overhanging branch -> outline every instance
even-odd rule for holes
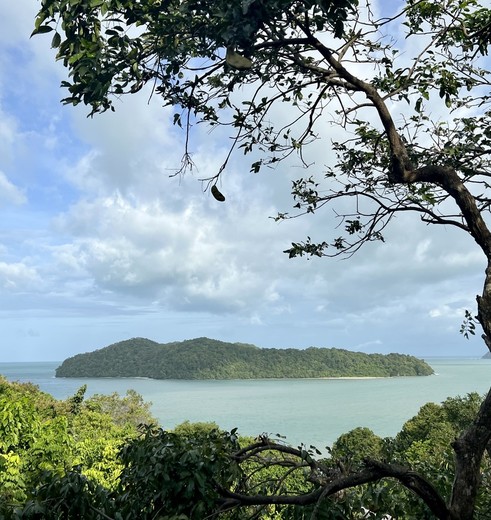
[[[444,501],[432,484],[423,477],[410,469],[394,464],[389,464],[372,460],[366,460],[364,468],[359,471],[348,474],[341,474],[330,479],[327,483],[311,492],[300,495],[289,495],[285,494],[275,495],[249,495],[224,489],[219,490],[223,497],[222,501],[222,507],[230,508],[248,506],[275,505],[306,506],[315,504],[341,491],[387,478],[394,478],[409,490],[421,498],[437,518],[443,520],[449,520],[449,511]]]

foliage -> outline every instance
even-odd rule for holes
[[[373,433],[369,428],[363,427],[358,427],[348,432],[341,435],[334,444],[330,452],[332,458],[343,463],[345,465],[359,464],[366,459],[378,459],[383,458],[383,443],[382,439]]]
[[[122,467],[119,458],[119,451],[126,441],[137,436],[139,432],[136,420],[149,424],[156,424],[149,412],[149,404],[143,402],[141,396],[130,391],[125,398],[115,394],[108,396],[95,396],[84,402],[85,385],[78,390],[75,395],[64,401],[58,401],[31,384],[11,383],[0,377],[0,517],[26,501],[32,489],[39,487],[49,477],[50,485],[58,485],[70,469],[78,466],[79,477],[73,477],[80,485],[95,489],[102,485],[109,489],[115,487]]]
[[[35,489],[31,498],[25,505],[10,513],[13,519],[58,520],[62,518],[68,520],[76,519],[93,520],[101,520],[108,517],[106,513],[115,514],[114,505],[109,498],[107,490],[95,481],[88,478],[81,473],[80,468],[76,468],[62,475],[45,473]]]
[[[239,475],[239,468],[230,460],[230,455],[237,447],[237,439],[235,433],[228,434],[215,429],[206,431],[202,430],[195,436],[184,436],[159,429],[145,430],[141,438],[124,447],[121,456],[124,468],[120,478],[120,494],[123,498],[121,512],[130,519],[136,510],[139,518],[152,518],[157,513],[162,516],[177,517],[182,514],[185,518],[205,518],[214,511],[219,494],[219,489],[230,486]]]
[[[63,471],[65,462],[69,456],[69,449],[66,436],[67,424],[65,420],[54,413],[54,399],[47,395],[37,391],[32,385],[22,385],[18,383],[9,383],[1,377],[0,382],[0,495],[7,504],[14,504],[25,500],[27,491],[36,481],[43,469],[49,469],[55,471]]]
[[[17,514],[26,519],[45,518],[85,519],[92,520],[107,518],[121,520],[161,518],[171,520],[201,519],[214,513],[219,503],[219,490],[233,485],[240,475],[239,467],[231,458],[231,454],[238,449],[238,439],[234,432],[229,433],[223,432],[211,424],[192,424],[186,423],[171,433],[152,426],[142,427],[139,436],[128,441],[119,452],[121,468],[116,487],[111,490],[100,485],[93,479],[82,474],[79,467],[61,476],[45,473],[33,496]]]
[[[229,343],[203,338],[165,344],[160,344],[141,338],[136,338],[117,343],[90,353],[80,354],[67,359],[56,370],[57,377],[149,377],[159,379],[229,379],[274,378],[337,377],[362,376],[383,377],[425,375],[429,375],[434,372],[425,362],[412,356],[397,354],[368,354],[338,349],[316,348],[311,347],[305,350],[293,349],[260,349],[252,345],[237,343]],[[139,410],[143,403],[138,403]]]
[[[138,427],[142,424],[155,424],[155,419],[151,414],[150,408],[152,403],[144,401],[142,396],[130,388],[125,396],[121,396],[117,393],[106,395],[95,394],[86,400],[85,404],[88,409],[98,413],[110,416],[112,421],[116,426],[130,429],[134,429]]]
[[[332,28],[337,35],[341,35],[347,14],[358,3],[354,0],[293,1],[288,0],[252,1],[234,4],[221,0],[212,3],[195,0],[184,1],[146,2],[111,0],[90,1],[84,0],[44,0],[33,34],[55,31],[51,43],[58,51],[58,56],[73,73],[72,81],[63,83],[70,93],[65,102],[91,104],[94,113],[112,108],[111,94],[120,95],[126,92],[137,92],[147,81],[158,80],[157,90],[165,98],[177,97],[172,103],[191,108],[194,114],[211,121],[216,120],[215,110],[209,105],[210,97],[204,87],[225,84],[227,79],[234,80],[232,71],[223,74],[224,48],[229,49],[228,68],[247,69],[251,66],[241,67],[235,51],[251,56],[255,44],[265,30],[272,31],[272,37],[284,37],[288,32],[292,18],[308,11],[319,28]],[[206,84],[184,76],[182,72],[193,67],[193,58],[207,58],[212,63]],[[261,55],[274,58],[276,48],[263,47]],[[132,26],[145,28],[132,38],[126,29]],[[270,70],[269,77],[276,73]]]
[[[360,468],[369,460],[389,460],[411,469],[426,478],[443,497],[450,497],[455,474],[454,459],[451,444],[472,422],[483,400],[476,392],[463,397],[448,398],[442,404],[428,403],[421,408],[416,416],[406,422],[395,438],[381,439],[365,428],[358,428],[339,437],[332,447],[332,461],[343,466],[343,471],[355,471],[357,463]],[[436,516],[417,496],[389,480],[349,490],[344,497],[343,504],[347,512],[356,510],[357,504],[363,505],[371,511],[397,518],[420,520],[432,519]],[[479,489],[478,505],[476,511],[476,518],[486,518],[489,505],[489,472],[491,468],[490,460],[486,457],[481,466],[483,480]]]

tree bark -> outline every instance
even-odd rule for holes
[[[481,296],[477,296],[477,305],[478,311],[477,318],[482,327],[483,331],[482,337],[491,352],[491,259],[489,259],[486,271],[485,281],[482,294]]]
[[[487,395],[474,422],[453,444],[455,455],[455,476],[449,508],[452,520],[473,520],[474,514],[475,502],[480,481],[480,467],[483,456],[491,437],[491,389]]]

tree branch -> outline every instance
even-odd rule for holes
[[[300,495],[248,495],[220,489],[220,493],[223,495],[222,506],[233,507],[259,505],[292,505],[303,506],[315,504],[343,490],[369,483],[378,481],[385,478],[393,478],[397,480],[403,485],[422,499],[438,519],[449,520],[449,511],[444,501],[433,486],[424,478],[410,469],[394,464],[389,464],[367,459],[365,463],[365,468],[357,472],[345,475],[339,475],[312,492]]]

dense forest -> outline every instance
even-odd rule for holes
[[[252,345],[240,343],[228,343],[206,338],[199,338],[185,341],[162,344],[143,338],[132,338],[92,352],[77,355],[66,359],[56,371],[56,377],[145,377],[157,379],[248,379],[273,378],[365,377],[423,376],[433,374],[433,369],[423,361],[411,356],[399,354],[368,354],[332,348],[284,349],[262,349]]]
[[[206,517],[227,520],[305,520],[315,517],[319,519],[358,520],[370,518],[429,519],[433,517],[427,506],[413,493],[398,485],[393,479],[371,482],[333,494],[323,493],[328,485],[372,459],[384,460],[393,458],[426,476],[444,497],[449,494],[454,475],[453,456],[447,445],[469,424],[482,399],[477,394],[447,399],[443,404],[427,403],[402,429],[394,438],[382,439],[369,429],[361,426],[340,436],[324,456],[313,447],[288,445],[282,438],[260,435],[254,439],[240,436],[237,431],[223,431],[214,423],[184,423],[170,430],[159,428],[149,411],[149,404],[132,390],[126,395],[96,395],[86,399],[84,386],[67,400],[56,400],[33,385],[9,382],[0,377],[0,518],[7,520],[153,520],[157,518],[172,520],[201,520]],[[490,466],[487,458],[482,464],[481,485],[477,499],[477,518],[488,518],[490,507]],[[258,495],[306,496],[303,506],[285,503],[267,505],[259,501],[239,502],[240,497]]]

